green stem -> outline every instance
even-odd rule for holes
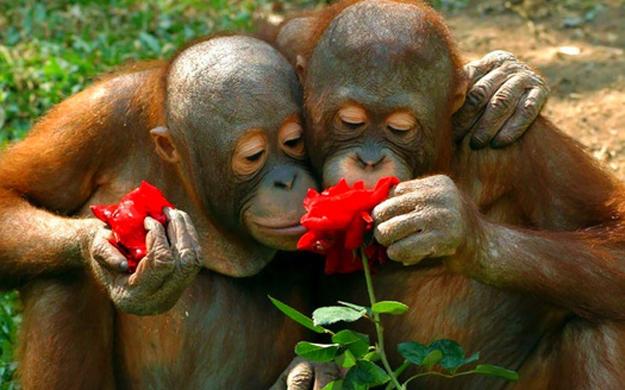
[[[377,344],[376,349],[379,354],[384,367],[391,379],[391,383],[399,390],[404,389],[398,381],[389,363],[385,352],[383,332],[383,326],[382,326],[379,313],[372,312],[373,320],[376,330]],[[364,250],[361,246],[360,252],[366,283],[368,293],[371,307],[376,303],[376,299],[370,272],[369,265],[369,260],[366,255]]]
[[[410,361],[409,363],[407,360],[404,360],[404,361],[398,368],[394,370],[394,374],[397,379],[410,365]],[[394,385],[392,382],[389,382],[385,388],[385,390],[392,390]]]
[[[430,376],[437,376],[447,378],[453,378],[468,375],[475,374],[475,370],[468,370],[470,371],[466,371],[455,374],[447,374],[435,371],[430,371],[417,374],[413,376],[406,380],[403,384],[403,386],[407,386],[407,384],[413,380],[421,377]]]

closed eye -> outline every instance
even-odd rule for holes
[[[298,138],[295,138],[287,140],[284,141],[284,145],[290,148],[296,147],[301,141],[302,140],[301,137],[296,137]]]
[[[247,160],[251,162],[255,162],[259,160],[260,160],[264,153],[264,150],[260,150],[260,151],[252,155],[246,157],[246,161]]]
[[[394,126],[389,124],[388,126],[387,124],[388,129],[394,132],[405,132],[411,129],[411,127],[399,126]]]
[[[407,112],[396,112],[388,117],[386,122],[387,124],[387,128],[393,132],[399,133],[406,132],[415,128],[417,122],[415,117],[411,114]]]
[[[354,130],[364,125],[364,122],[349,122],[342,119],[341,121],[344,126],[350,129]]]

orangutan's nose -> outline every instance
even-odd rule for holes
[[[373,170],[383,162],[385,158],[385,154],[375,151],[366,150],[362,150],[357,152],[356,156],[360,165],[367,170]]]

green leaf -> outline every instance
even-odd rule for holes
[[[311,318],[305,315],[297,310],[282,302],[270,296],[268,296],[271,301],[281,312],[294,321],[303,326],[317,333],[321,334],[325,333],[329,333],[329,331],[320,326],[316,326]]]
[[[408,306],[400,302],[396,301],[382,301],[375,303],[372,307],[372,311],[375,313],[383,314],[402,315],[408,311]]]
[[[302,341],[298,342],[295,348],[295,353],[299,356],[312,361],[319,362],[327,362],[332,361],[335,357],[339,349],[339,344],[319,344]]]
[[[338,301],[339,304],[353,309],[359,311],[363,311],[363,310],[368,313],[370,313],[371,309],[370,307],[363,306],[347,302],[342,301]]]
[[[347,348],[354,354],[356,358],[359,358],[366,354],[369,350],[369,336],[367,335],[349,330],[341,330],[332,336],[332,341],[341,345]]]
[[[423,360],[422,364],[429,370],[435,365],[439,363],[443,357],[443,353],[439,350],[438,349],[434,349],[427,354]]]
[[[353,367],[356,363],[356,358],[350,350],[346,350],[345,352],[337,356],[335,359],[336,364],[344,368],[349,368]]]
[[[485,364],[477,365],[474,370],[475,373],[487,376],[497,377],[505,379],[511,381],[518,381],[519,377],[518,373],[512,370],[501,367],[495,365]]]
[[[343,380],[336,380],[334,381],[333,381],[324,386],[321,390],[342,390],[343,388]]]
[[[390,380],[388,374],[379,366],[366,360],[358,360],[355,366],[350,369],[347,373],[344,380],[346,385],[351,384],[359,385],[376,386],[382,385]]]
[[[403,342],[398,345],[398,350],[401,355],[407,360],[411,363],[418,365],[422,365],[424,359],[428,354],[430,352],[426,346],[417,342]]]
[[[339,306],[327,306],[316,309],[313,313],[313,323],[315,326],[332,324],[340,321],[347,322],[353,322],[363,317],[367,312],[363,310],[359,311],[349,307]]]
[[[381,357],[379,353],[375,351],[370,351],[361,358],[364,360],[365,360],[373,362],[377,361],[381,359]]]
[[[462,347],[456,342],[452,340],[446,339],[440,339],[442,340],[437,340],[431,343],[429,347],[430,351],[437,349],[442,352],[443,356],[439,364],[444,368],[448,370],[453,370],[463,365],[465,361],[465,353]]]

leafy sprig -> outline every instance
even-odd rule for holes
[[[475,364],[479,359],[479,352],[467,355],[462,347],[455,341],[447,339],[435,340],[427,345],[412,341],[400,343],[396,348],[405,361],[398,367],[392,370],[386,354],[384,342],[384,330],[380,315],[403,315],[409,310],[408,306],[398,301],[376,301],[366,254],[361,250],[365,279],[370,302],[370,306],[363,306],[338,300],[338,305],[321,307],[314,310],[311,318],[286,304],[270,296],[270,300],[285,315],[301,325],[316,333],[330,335],[331,343],[298,342],[294,350],[297,355],[310,361],[322,363],[332,362],[347,370],[345,376],[326,385],[322,390],[363,390],[387,384],[386,389],[405,390],[410,382],[426,376],[436,376],[444,378],[453,378],[471,375],[479,375],[495,377],[510,381],[517,381],[519,377],[515,371],[491,364]],[[346,328],[336,332],[325,327],[339,322],[350,323],[365,318],[373,323],[376,330],[376,340],[372,343],[369,336]],[[417,373],[400,382],[399,377],[411,366],[417,369]]]

